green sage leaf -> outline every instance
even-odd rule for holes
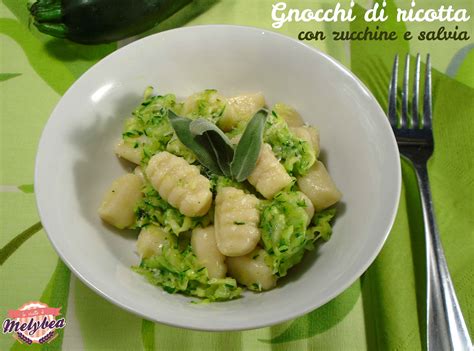
[[[262,144],[264,124],[268,114],[267,110],[261,109],[254,115],[247,125],[245,130],[236,148],[233,159],[231,163],[231,171],[233,178],[239,182],[244,181],[252,172],[256,165]]]
[[[218,164],[223,174],[228,177],[232,177],[230,165],[232,161],[234,153],[233,148],[228,146],[220,137],[217,133],[214,133],[209,131],[200,136],[196,136],[196,138],[202,138],[206,140],[209,148],[213,150]]]
[[[231,149],[233,149],[233,145],[229,139],[224,133],[221,129],[211,122],[207,120],[202,118],[198,118],[198,119],[192,121],[190,125],[190,130],[193,135],[203,135],[207,132],[211,132],[215,133],[220,136],[220,137],[224,143],[225,142]]]
[[[213,150],[217,163],[220,169],[225,176],[232,177],[231,169],[231,165],[234,155],[234,149],[232,144],[226,135],[214,124],[204,119],[198,119],[191,122],[190,127],[190,132],[195,136],[195,140],[203,143],[207,143],[206,148]]]
[[[224,175],[217,161],[215,151],[210,148],[209,143],[203,142],[203,138],[198,139],[191,133],[190,126],[192,120],[187,118],[177,116],[173,111],[169,110],[168,113],[168,117],[172,126],[175,131],[178,138],[184,145],[193,151],[200,163],[211,171],[219,175]]]

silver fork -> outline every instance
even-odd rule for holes
[[[410,55],[406,56],[402,90],[401,115],[398,119],[396,103],[397,97],[398,55],[395,57],[389,91],[388,112],[388,117],[395,135],[401,155],[410,161],[415,171],[421,196],[426,246],[427,282],[427,341],[427,350],[472,350],[472,344],[452,283],[436,224],[431,195],[427,170],[427,162],[433,152],[434,145],[432,131],[432,103],[431,70],[430,56],[427,54],[425,77],[423,105],[423,115],[419,115],[420,55],[416,57],[411,108],[411,120],[409,116],[409,95]]]

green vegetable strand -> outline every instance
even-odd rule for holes
[[[271,265],[275,274],[280,277],[287,275],[287,270],[300,261],[303,256],[306,243],[306,225],[308,221],[308,216],[303,206],[300,206],[301,198],[299,192],[280,192],[265,206],[262,212],[260,224],[264,248],[269,254],[272,260]]]
[[[315,214],[307,230],[307,236],[308,240],[307,249],[312,249],[313,245],[312,244],[320,238],[327,242],[330,238],[332,233],[331,220],[335,217],[336,213],[336,207],[331,207]]]
[[[290,175],[297,176],[302,176],[307,173],[316,160],[315,151],[310,143],[295,136],[290,130],[285,120],[273,110],[272,113],[267,117],[264,133],[264,142],[270,144],[272,148],[272,150]]]
[[[143,197],[137,205],[135,211],[137,217],[135,227],[140,228],[152,224],[162,227],[166,231],[178,235],[181,233],[191,230],[198,226],[208,226],[212,218],[212,211],[202,217],[188,217],[180,213],[179,210],[173,207],[161,197],[157,191],[156,191],[148,181],[142,189]]]
[[[152,284],[162,286],[164,290],[170,293],[182,293],[186,295],[199,297],[211,301],[222,301],[234,299],[241,295],[241,291],[234,278],[225,278],[219,279],[213,278],[209,278],[207,270],[204,266],[200,265],[196,257],[192,252],[189,242],[183,251],[179,250],[179,243],[172,247],[164,246],[161,254],[143,260],[139,267],[132,267],[136,272],[145,276]]]
[[[330,222],[335,215],[337,209],[333,208],[329,208],[314,215],[308,228],[307,229],[308,216],[305,209],[306,205],[304,201],[301,201],[301,193],[297,191],[282,191],[276,195],[271,201],[264,203],[261,218],[260,225],[264,247],[269,255],[269,262],[267,262],[277,276],[281,277],[285,276],[290,268],[301,261],[305,251],[314,249],[314,242],[321,238],[326,241],[329,240],[332,231]]]

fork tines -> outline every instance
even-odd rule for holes
[[[419,103],[420,67],[420,54],[416,55],[414,74],[411,108],[411,119],[409,115],[409,86],[410,64],[410,56],[408,53],[405,59],[405,68],[403,76],[401,111],[400,118],[398,118],[397,111],[397,84],[399,60],[398,54],[395,56],[389,90],[388,117],[393,129],[431,129],[432,109],[431,72],[431,67],[430,56],[428,53],[426,61],[423,106],[423,117],[420,122]]]

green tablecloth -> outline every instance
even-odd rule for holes
[[[53,307],[63,306],[67,325],[60,337],[47,345],[23,346],[8,335],[0,334],[0,350],[23,349],[152,350],[209,350],[216,349],[239,350],[299,350],[310,349],[333,350],[417,350],[422,348],[424,309],[424,243],[419,202],[413,171],[403,162],[403,185],[399,209],[393,229],[380,255],[363,276],[338,297],[320,308],[296,320],[272,327],[242,332],[216,333],[190,331],[152,323],[122,310],[98,296],[72,275],[56,255],[40,225],[35,205],[33,184],[35,152],[41,131],[53,108],[67,88],[89,67],[124,43],[87,47],[47,37],[29,28],[25,0],[3,0],[0,4],[0,158],[1,162],[0,195],[0,306],[0,319],[7,318],[7,310],[19,308],[24,302],[41,300]],[[335,57],[360,77],[375,94],[384,109],[387,105],[386,92],[391,62],[395,53],[431,53],[434,67],[434,134],[437,149],[428,165],[437,218],[449,266],[462,310],[470,331],[474,336],[474,156],[474,41],[413,41],[378,42],[360,41],[348,42],[328,40],[308,43]],[[366,27],[366,23],[360,20],[350,23],[289,23],[281,29],[271,29],[271,6],[275,1],[261,0],[196,1],[151,32],[156,32],[180,26],[220,23],[247,25],[269,29],[294,37],[302,30],[353,30]],[[413,31],[437,29],[440,23],[398,23],[389,20],[382,27]],[[305,1],[287,1],[288,5],[313,8],[334,6],[336,1],[309,0]],[[470,0],[450,2],[457,7],[465,7],[471,14],[474,7]],[[417,6],[438,7],[443,1],[417,1]],[[468,30],[472,36],[472,21],[459,25],[459,30]],[[356,11],[367,5],[368,1],[358,1]],[[393,11],[393,1],[388,1],[388,10]],[[396,4],[408,6],[408,1],[400,1]],[[455,24],[444,24],[453,29]]]

